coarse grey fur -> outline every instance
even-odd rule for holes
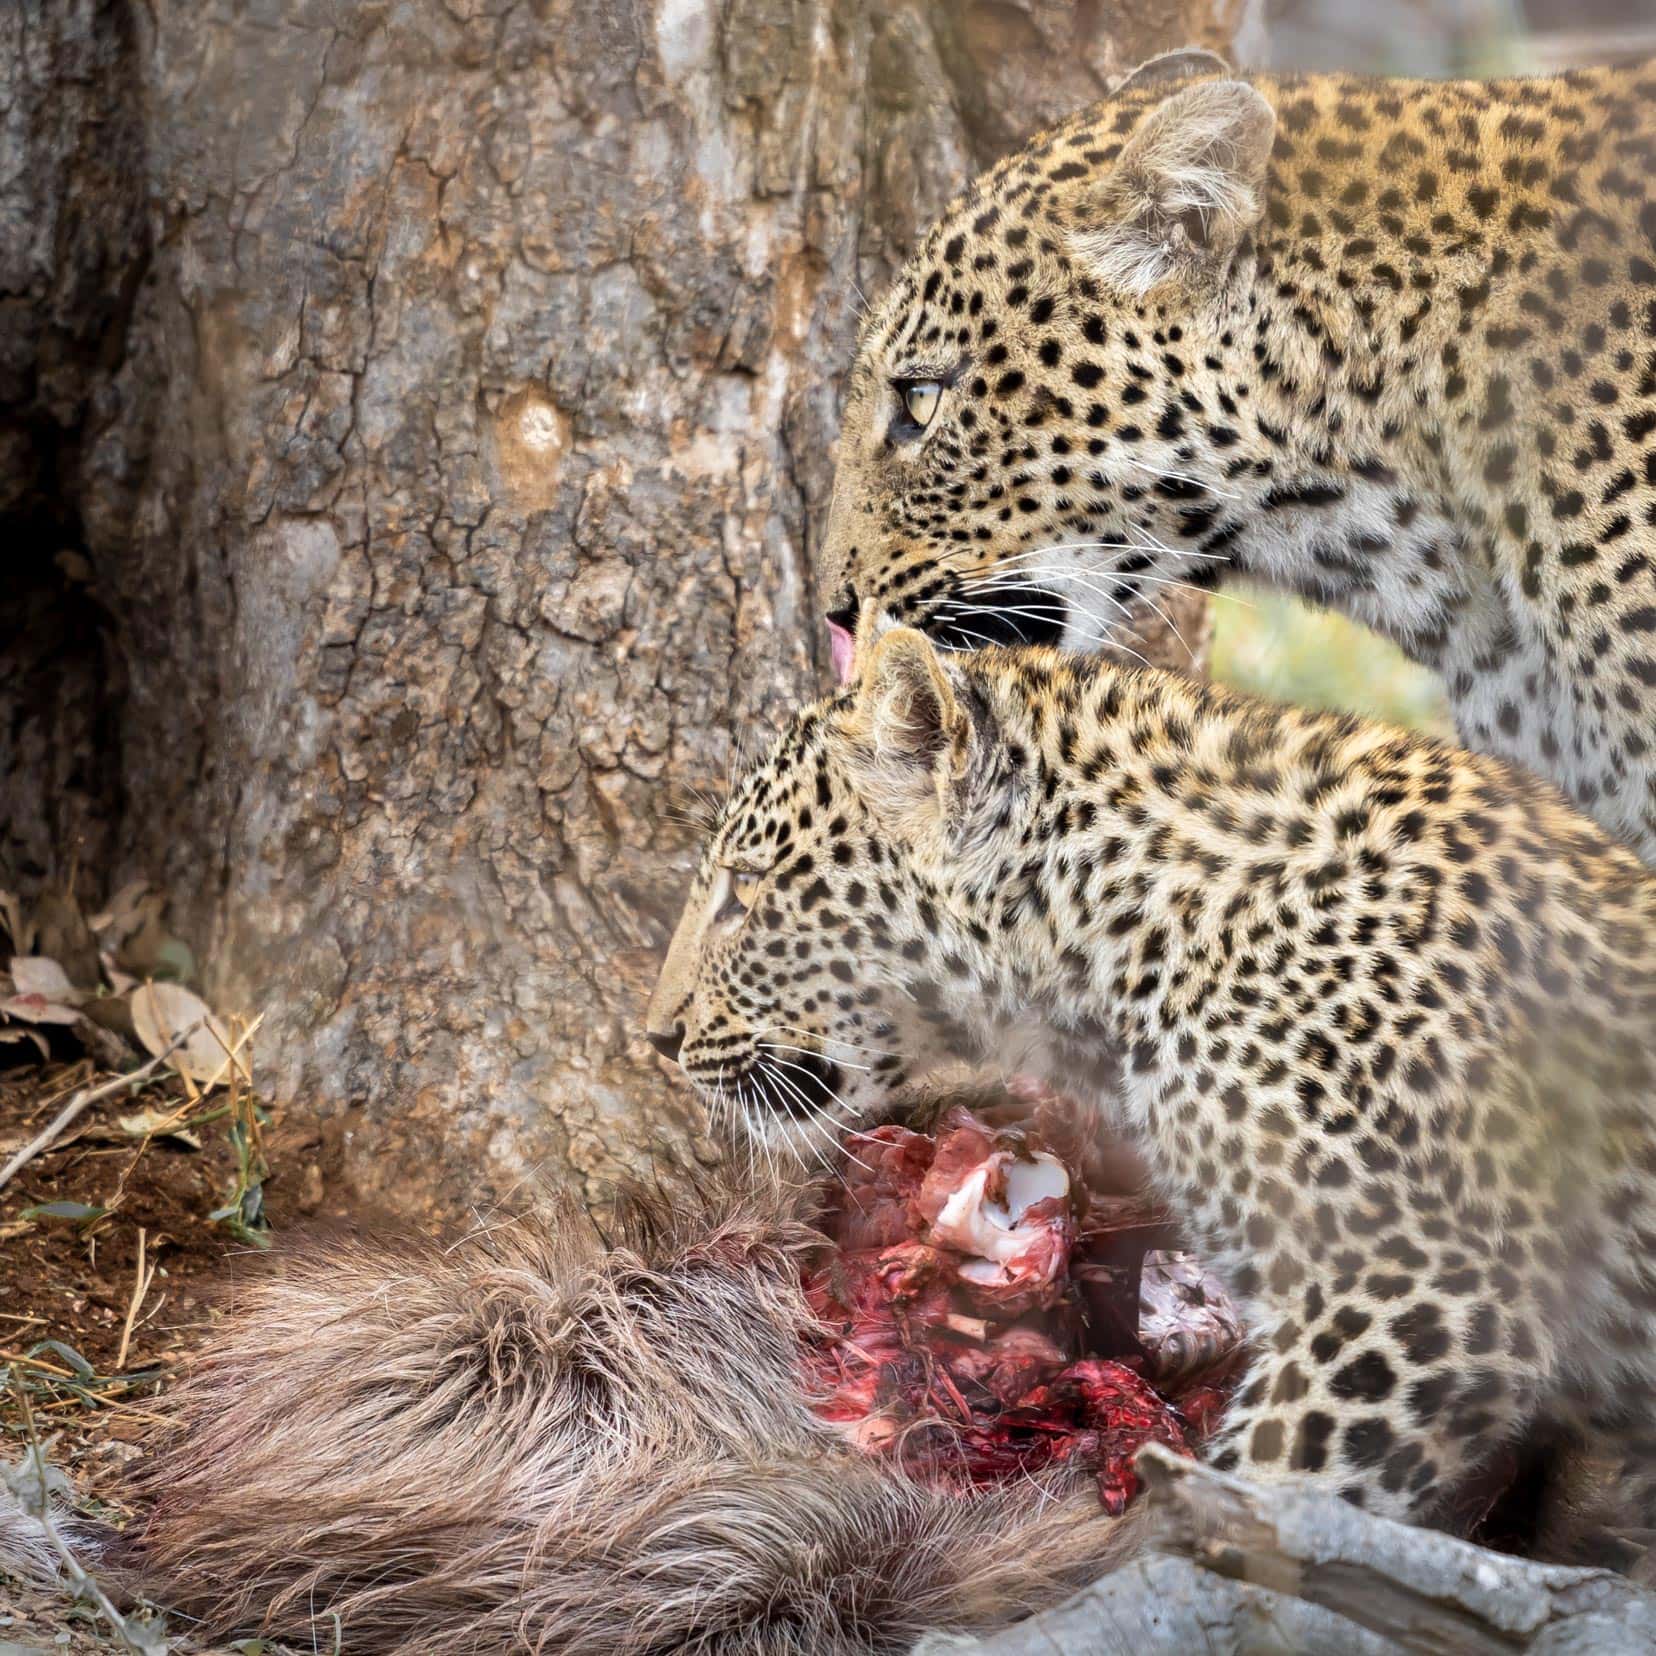
[[[1055,1602],[1127,1551],[1134,1525],[1105,1518],[1084,1478],[960,1494],[927,1487],[853,1451],[809,1410],[797,1365],[808,1314],[798,1271],[812,1240],[804,1191],[726,1183],[689,1193],[630,1192],[606,1235],[571,1203],[485,1227],[448,1249],[423,1238],[326,1243],[291,1255],[247,1286],[167,1404],[172,1421],[127,1492],[144,1517],[104,1551],[103,1568],[118,1582],[194,1619],[201,1636],[249,1633],[332,1649],[336,1627],[352,1656],[514,1652],[860,1653],[904,1650],[925,1628],[988,1629]]]

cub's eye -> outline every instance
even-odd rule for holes
[[[720,885],[716,893],[718,900],[715,912],[715,921],[722,923],[738,919],[750,911],[756,898],[761,876],[730,870],[721,870]]]
[[[908,420],[919,431],[924,431],[934,417],[940,402],[943,388],[941,381],[927,379],[898,382],[899,397]]]

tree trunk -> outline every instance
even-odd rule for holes
[[[544,1172],[597,1180],[668,1142],[710,1154],[688,1096],[636,1040],[642,1005],[699,837],[674,816],[827,676],[811,553],[830,486],[838,388],[860,309],[958,184],[1031,129],[1099,95],[1111,74],[1185,39],[1255,52],[1260,0],[978,0],[957,6],[806,0],[22,0],[2,17],[0,487],[11,577],[0,600],[0,884],[42,885],[78,865],[93,894],[139,876],[163,887],[221,1008],[265,1012],[258,1060],[264,1090],[341,1116],[346,1172],[362,1195],[415,1213],[457,1211]]]

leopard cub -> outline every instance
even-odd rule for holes
[[[1260,1480],[1305,1476],[1381,1513],[1424,1519],[1522,1428],[1559,1431],[1628,1469],[1620,1487],[1632,1523],[1656,1521],[1656,876],[1547,785],[1500,762],[1376,724],[1267,706],[1212,687],[1038,648],[940,656],[919,632],[898,628],[878,640],[856,684],[802,712],[730,798],[697,876],[650,1008],[649,1034],[716,1106],[740,1110],[760,1134],[822,1144],[844,1126],[890,1113],[895,1093],[941,1060],[987,1056],[1097,1095],[1143,1152],[1159,1190],[1245,1306],[1257,1353],[1212,1455]]]

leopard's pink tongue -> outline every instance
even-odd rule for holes
[[[843,684],[849,682],[853,675],[854,643],[853,635],[844,627],[833,621],[827,621],[830,638],[831,656],[837,682]]]

